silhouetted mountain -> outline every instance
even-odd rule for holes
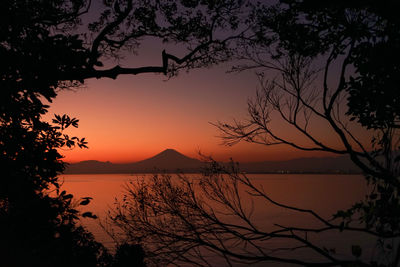
[[[204,165],[204,163],[196,159],[191,158],[184,155],[180,153],[173,149],[166,149],[160,153],[150,158],[136,163],[132,166],[134,171],[146,170],[147,171],[161,170],[174,171],[178,170],[197,171]]]
[[[67,165],[67,167],[65,171],[66,174],[85,173],[117,173],[124,172],[124,168],[123,168],[125,164],[114,164],[110,162],[104,162],[93,160],[87,160],[89,161],[84,161]]]
[[[65,171],[65,174],[82,173],[152,173],[161,171],[170,172],[200,172],[202,167],[207,164],[199,160],[188,157],[180,153],[173,149],[167,149],[152,157],[145,160],[133,163],[123,164],[115,164],[108,162],[102,162],[93,160],[70,164]],[[268,161],[260,162],[240,163],[240,170],[251,173],[284,173],[288,172],[293,173],[359,173],[359,170],[346,155],[338,157],[310,158],[302,158],[284,161]]]
[[[188,157],[180,153],[173,149],[167,149],[148,159],[134,163],[120,164],[115,164],[108,162],[102,162],[93,160],[78,162],[80,163],[69,164],[65,172],[66,174],[81,173],[142,173],[162,171],[171,172],[199,172],[200,170],[205,164],[199,160]]]

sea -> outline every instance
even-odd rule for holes
[[[305,209],[312,209],[328,220],[336,211],[349,208],[356,202],[365,198],[370,189],[361,175],[325,174],[247,174],[251,181],[260,188],[272,199],[280,203]],[[97,241],[101,242],[112,252],[115,248],[115,242],[104,229],[105,220],[109,211],[113,209],[116,203],[121,200],[126,191],[128,182],[151,178],[152,174],[75,174],[59,176],[63,182],[63,189],[73,194],[76,199],[87,197],[93,198],[89,205],[80,207],[81,212],[90,211],[97,215],[98,219],[83,218],[81,222],[83,226],[93,233]],[[262,200],[250,196],[242,191],[244,201],[254,209],[252,217],[255,224],[260,225],[266,229],[272,225],[277,224],[288,226],[314,226],[311,217],[271,205]],[[354,257],[351,252],[353,244],[361,244],[363,251],[361,258],[369,260],[375,257],[378,249],[376,239],[364,234],[340,233],[336,230],[320,236],[318,242],[322,242],[320,247],[335,248],[335,253],[347,257]],[[259,263],[253,266],[291,266],[287,264],[270,264],[266,265]],[[202,174],[188,174],[193,178],[200,177]],[[308,255],[299,255],[304,258],[313,257]]]

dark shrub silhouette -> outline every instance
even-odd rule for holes
[[[79,213],[73,196],[62,190],[57,175],[63,172],[65,166],[58,149],[87,148],[85,138],[71,137],[67,132],[69,127],[78,127],[78,120],[65,115],[56,115],[52,123],[42,120],[49,106],[45,102],[51,103],[61,89],[80,88],[88,78],[115,78],[122,74],[159,73],[173,76],[181,69],[200,67],[228,59],[227,47],[234,36],[219,38],[214,34],[222,29],[238,30],[237,23],[223,17],[234,17],[240,12],[240,2],[221,1],[215,4],[203,2],[138,1],[124,0],[105,1],[100,5],[100,17],[95,19],[91,9],[91,1],[81,0],[56,0],[52,1],[23,0],[19,1],[0,1],[0,140],[0,252],[1,264],[5,266],[102,266],[112,262],[102,245],[94,241],[92,235],[79,226]],[[103,67],[109,58],[118,58],[125,53],[135,52],[142,39],[149,36],[165,42],[180,44],[184,54],[181,58],[160,50],[160,66],[124,67],[117,65],[108,68]],[[142,258],[138,247],[132,247],[130,251],[139,257],[135,262],[140,262]],[[125,264],[127,259],[118,255],[120,264]],[[81,216],[96,218],[89,211]],[[192,8],[201,5],[197,11]]]

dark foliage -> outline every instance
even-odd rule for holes
[[[79,216],[97,218],[90,212],[79,213],[76,207],[87,205],[91,198],[87,197],[79,201],[61,189],[61,185],[57,175],[63,172],[65,166],[59,149],[87,148],[86,139],[67,135],[68,127],[78,127],[78,120],[65,115],[56,115],[51,124],[42,120],[49,106],[44,102],[51,103],[59,90],[81,86],[89,78],[116,77],[121,74],[160,73],[174,75],[179,69],[199,67],[229,59],[229,41],[242,33],[218,38],[215,33],[222,28],[228,28],[234,31],[238,29],[236,20],[243,2],[229,1],[137,1],[125,0],[103,1],[99,18],[85,25],[81,21],[93,19],[90,0],[55,0],[51,1],[31,0],[13,1],[1,1],[0,6],[0,122],[0,168],[2,173],[0,183],[0,254],[2,266],[98,266],[110,264],[125,266],[133,259],[138,266],[142,266],[143,254],[139,247],[125,245],[118,250],[115,261],[111,259],[101,244],[95,242],[92,235],[79,226]],[[164,51],[160,54],[161,66],[123,67],[116,65],[110,68],[103,67],[111,59],[118,59],[128,52],[135,52],[141,42],[146,36],[181,45],[185,54],[182,59]]]
[[[114,261],[113,265],[110,266],[114,267],[145,267],[146,265],[144,262],[145,254],[143,249],[141,245],[135,244],[133,245],[125,243],[117,247],[117,249],[116,253],[114,257]]]
[[[344,227],[354,221],[362,223],[366,229],[374,232],[381,238],[383,262],[389,266],[398,264],[400,257],[400,247],[393,248],[389,243],[399,235],[400,225],[399,217],[400,207],[399,191],[400,187],[398,156],[400,138],[398,134],[400,89],[398,84],[400,21],[396,13],[399,6],[398,1],[388,1],[383,4],[377,1],[322,1],[305,0],[301,1],[281,1],[277,4],[257,6],[253,14],[255,37],[249,41],[243,42],[241,48],[247,52],[241,58],[247,60],[251,64],[238,67],[237,70],[258,69],[262,88],[254,101],[249,101],[249,112],[250,118],[246,123],[217,124],[224,134],[223,138],[229,145],[241,140],[268,145],[285,144],[304,151],[324,151],[342,155],[347,153],[352,160],[364,173],[366,180],[373,188],[371,193],[347,210],[336,213],[333,218],[342,218]],[[283,121],[309,142],[308,146],[280,135],[269,125],[273,113],[277,114]],[[324,126],[340,139],[340,147],[329,144],[320,136],[313,131],[312,125],[315,118],[324,121]],[[266,80],[267,71],[278,75],[275,79]]]
[[[127,199],[116,207],[115,214],[109,218],[132,239],[138,238],[157,248],[152,257],[179,264],[183,262],[207,266],[208,262],[203,251],[210,251],[230,265],[237,261],[244,262],[277,261],[302,265],[333,266],[398,266],[400,262],[400,246],[398,241],[400,234],[400,198],[399,131],[399,53],[400,21],[397,12],[399,5],[398,1],[325,1],[309,0],[283,1],[255,3],[247,20],[250,29],[247,35],[240,38],[233,55],[242,62],[232,69],[236,71],[256,70],[260,81],[260,88],[254,100],[250,100],[248,106],[248,116],[244,121],[236,120],[232,123],[216,123],[221,132],[224,144],[233,145],[242,141],[270,146],[285,145],[304,151],[320,151],[349,156],[364,174],[366,181],[372,189],[365,197],[347,209],[339,211],[330,218],[326,219],[311,211],[274,202],[250,181],[247,177],[236,170],[224,171],[217,167],[211,174],[202,176],[199,183],[183,177],[178,177],[176,183],[168,176],[153,178],[148,184],[140,183],[128,188]],[[249,214],[241,210],[241,200],[237,190],[238,183],[252,196],[263,198],[268,202],[283,208],[310,214],[323,225],[320,229],[281,225],[278,231],[262,232],[254,225]],[[322,247],[308,238],[309,234],[334,230],[341,232],[362,232],[377,239],[378,256],[365,257],[361,244],[351,244],[349,261],[335,254],[335,250]],[[282,250],[291,251],[305,248],[323,256],[323,262],[307,262],[295,257],[277,257],[257,242],[275,240],[280,237],[297,241],[298,246],[287,247]],[[278,119],[298,135],[294,139],[273,127]],[[325,131],[329,130],[339,143],[329,142],[315,127],[323,127]],[[219,214],[235,217],[227,224]],[[213,202],[220,203],[222,211],[214,209]],[[176,222],[173,229],[167,229],[166,224]],[[199,187],[203,195],[197,195]],[[298,137],[306,141],[300,143]]]
[[[56,96],[56,89],[60,84],[57,74],[68,69],[80,68],[85,60],[85,50],[77,37],[50,33],[56,28],[62,26],[61,32],[73,28],[77,20],[77,15],[85,3],[78,1],[52,1],[48,3],[41,1],[3,1],[1,5],[0,50],[2,61],[0,65],[0,168],[2,173],[0,183],[0,253],[3,266],[99,266],[99,262],[108,257],[102,245],[94,241],[93,236],[78,225],[78,212],[72,196],[61,190],[57,175],[65,169],[58,148],[86,147],[86,140],[68,136],[64,131],[67,127],[78,127],[78,120],[64,115],[55,117],[52,124],[43,121],[41,117],[46,113],[48,106],[42,103],[44,98],[49,101]]]

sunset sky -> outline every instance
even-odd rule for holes
[[[61,151],[68,163],[86,160],[110,161],[116,163],[134,162],[150,157],[168,148],[172,148],[188,156],[197,158],[199,151],[216,159],[225,161],[232,157],[236,161],[246,162],[250,161],[281,160],[303,157],[327,156],[332,154],[307,153],[282,146],[265,147],[261,145],[242,143],[229,147],[221,145],[220,133],[216,127],[210,124],[218,121],[230,122],[234,119],[246,119],[248,99],[254,97],[258,86],[258,81],[254,72],[226,73],[235,62],[207,68],[192,70],[188,73],[184,71],[167,81],[166,76],[158,74],[122,75],[115,80],[106,78],[87,80],[83,89],[61,91],[53,102],[46,119],[50,121],[54,114],[67,114],[80,120],[79,129],[69,130],[68,134],[87,138],[89,149],[77,149]],[[150,39],[145,39],[136,55],[124,53],[124,58],[117,62],[105,62],[110,68],[118,64],[125,67],[161,66],[161,52],[163,50],[181,57],[186,53],[179,47]],[[318,121],[311,125],[315,134],[330,144],[337,144],[337,139],[333,137],[329,128]],[[280,135],[301,143],[305,141],[295,135],[295,130],[283,125],[281,121],[273,117],[273,126]],[[83,20],[93,21],[102,9],[98,2]]]
[[[303,157],[314,157],[328,154],[302,152],[283,146],[266,147],[261,145],[242,143],[229,147],[221,145],[220,132],[210,122],[230,122],[234,119],[245,119],[248,99],[254,97],[258,86],[258,81],[254,72],[226,73],[234,63],[230,63],[208,68],[192,70],[188,73],[183,70],[178,76],[167,80],[166,76],[158,74],[122,75],[115,80],[106,78],[87,80],[83,89],[61,91],[52,104],[46,119],[50,120],[54,114],[67,114],[80,120],[79,128],[66,133],[87,138],[89,149],[77,149],[61,151],[67,162],[90,160],[110,161],[117,163],[138,161],[152,156],[168,148],[173,148],[190,157],[198,157],[199,151],[216,159],[225,161],[232,157],[236,161],[246,162],[250,161],[281,160]],[[136,55],[125,54],[119,62],[106,62],[110,68],[116,65],[135,67],[161,65],[161,53],[163,49],[178,56],[186,54],[178,47],[147,39],[142,44]],[[330,144],[338,142],[325,125],[316,122],[313,126],[313,131]],[[295,136],[292,128],[285,126],[277,119],[272,122],[276,130],[280,135],[289,137],[296,141],[304,142]]]
[[[81,137],[85,137],[89,143],[89,149],[78,149],[62,151],[67,162],[75,162],[85,160],[111,161],[117,163],[138,161],[152,156],[167,148],[172,148],[191,157],[198,157],[199,151],[206,155],[211,155],[217,160],[228,160],[231,156],[234,160],[244,162],[248,161],[281,160],[307,156],[318,156],[322,154],[299,152],[284,146],[267,147],[260,145],[241,143],[232,147],[221,146],[220,132],[210,123],[219,121],[230,122],[234,118],[238,119],[245,118],[248,98],[254,97],[258,84],[255,74],[251,72],[237,73],[225,73],[229,68],[227,64],[207,69],[194,70],[188,73],[183,72],[178,76],[167,81],[165,75],[145,74],[134,76],[120,76],[115,80],[109,79],[89,80],[84,88],[68,91],[61,91],[51,106],[48,118],[54,114],[67,114],[80,120],[80,127],[67,133]],[[122,65],[158,64],[160,50],[147,45],[140,57],[126,58]],[[284,127],[278,121],[276,125],[283,135],[293,132],[290,128]],[[323,136],[327,137],[323,127],[315,127]]]

